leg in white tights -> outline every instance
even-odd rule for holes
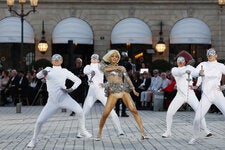
[[[165,138],[167,138],[165,137],[171,136],[171,130],[173,118],[174,115],[177,111],[182,105],[185,101],[184,100],[184,96],[183,96],[179,94],[177,94],[169,106],[168,111],[167,109],[166,122],[167,128],[166,132],[161,136]]]

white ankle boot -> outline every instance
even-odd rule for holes
[[[28,144],[27,146],[28,148],[32,148],[35,147],[38,141],[36,139],[32,139]]]
[[[93,135],[89,133],[86,129],[82,129],[80,132],[81,138],[83,136],[87,138],[91,138],[92,136]]]
[[[82,138],[83,137],[79,131],[76,136],[78,138]]]
[[[191,140],[187,143],[191,145],[192,145],[196,143],[197,139],[195,138],[191,138]]]
[[[167,137],[171,136],[171,131],[167,131],[163,134],[162,135],[163,138],[167,138]]]

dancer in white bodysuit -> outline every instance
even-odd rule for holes
[[[70,97],[68,93],[72,92],[75,89],[81,84],[81,80],[71,72],[66,69],[61,67],[63,60],[62,56],[58,54],[54,54],[52,57],[52,61],[53,67],[47,67],[39,72],[36,75],[38,79],[44,78],[46,81],[47,86],[47,90],[49,95],[47,103],[44,107],[39,116],[36,122],[34,132],[32,139],[28,145],[26,146],[29,147],[34,147],[37,143],[37,137],[40,131],[42,126],[47,120],[49,118],[56,113],[56,112],[59,108],[63,108],[68,109],[75,112],[78,117],[78,122],[79,132],[84,136],[90,138],[92,135],[86,130],[85,125],[85,120],[83,111],[80,105]],[[69,79],[74,82],[74,84],[70,89],[66,89],[65,83],[66,79]]]
[[[207,55],[208,61],[200,63],[196,68],[196,70],[199,74],[200,77],[202,81],[202,95],[200,103],[196,112],[193,124],[194,129],[193,136],[189,142],[189,144],[194,144],[199,137],[200,131],[200,123],[199,123],[202,118],[204,118],[209,109],[212,104],[216,104],[215,105],[223,114],[225,117],[225,98],[220,88],[222,75],[225,75],[225,65],[221,63],[217,62],[217,54],[215,50],[216,49],[211,48],[207,50]]]
[[[104,74],[103,73],[100,69],[99,56],[98,54],[93,54],[91,57],[91,61],[90,65],[86,65],[84,69],[84,74],[88,75],[89,83],[89,88],[88,93],[85,100],[83,107],[84,114],[87,115],[96,101],[98,100],[105,106],[107,101],[107,97],[105,95],[104,89],[102,86],[104,78]],[[121,128],[120,122],[118,117],[114,110],[112,110],[110,114],[111,117],[113,122],[117,128],[118,132],[118,135],[124,135],[124,133]],[[81,137],[81,136],[78,132],[77,137]]]
[[[196,111],[199,104],[199,101],[196,96],[193,90],[188,87],[192,85],[192,80],[191,71],[192,73],[195,69],[195,68],[189,65],[186,65],[185,58],[180,56],[180,57],[177,58],[177,67],[172,68],[171,72],[174,77],[176,81],[177,93],[176,95],[169,106],[167,113],[166,119],[167,129],[165,133],[161,136],[164,138],[171,136],[171,129],[173,117],[174,115],[181,106],[185,103],[187,103]],[[207,129],[205,120],[203,117],[201,124],[202,124],[202,128],[205,130],[206,134],[206,136],[210,136],[212,135],[208,129]]]

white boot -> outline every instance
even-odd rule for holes
[[[124,134],[123,130],[119,130],[118,132],[118,136],[120,136],[124,135]]]
[[[196,144],[194,143],[198,140],[195,138],[191,138],[191,140],[187,143],[191,145]]]
[[[212,135],[212,133],[207,129],[205,129],[206,137],[211,137]]]
[[[167,137],[171,136],[171,131],[167,131],[163,134],[162,135],[163,138],[167,138]]]
[[[80,133],[81,137],[83,136],[87,138],[91,138],[92,137],[92,133],[91,135],[86,129],[81,129]]]
[[[39,140],[33,139],[28,143],[27,147],[30,148],[31,148],[35,147],[38,141]]]
[[[78,133],[80,133],[80,135],[85,137],[88,138],[92,137],[92,134],[91,134],[86,130],[85,125],[85,118],[84,114],[82,114],[82,118],[79,119],[79,126],[78,124],[79,129]],[[77,138],[79,136],[78,134]]]
[[[83,137],[79,131],[76,136],[78,138],[82,138]]]

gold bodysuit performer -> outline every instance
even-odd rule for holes
[[[103,56],[103,60],[101,63],[101,70],[103,71],[107,81],[108,82],[104,84],[106,96],[107,96],[107,102],[102,115],[99,126],[98,134],[96,140],[100,140],[101,138],[103,126],[104,126],[105,122],[111,111],[115,106],[117,100],[121,98],[124,103],[129,109],[134,117],[140,129],[141,135],[141,139],[148,139],[148,137],[144,131],[144,130],[140,116],[138,114],[137,110],[133,101],[130,95],[131,90],[134,94],[138,96],[140,94],[135,91],[135,90],[133,85],[127,73],[125,68],[122,66],[118,66],[118,63],[120,59],[120,53],[116,50],[110,50],[108,53]]]

